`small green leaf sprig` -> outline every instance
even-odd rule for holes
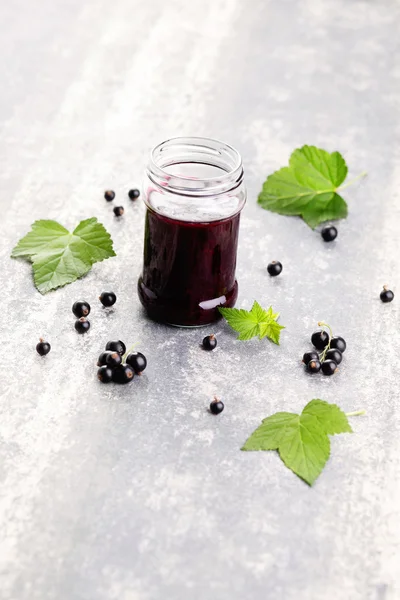
[[[225,308],[219,307],[219,311],[233,329],[239,333],[238,340],[248,340],[257,336],[261,339],[266,337],[275,344],[279,345],[281,330],[286,328],[278,323],[279,313],[274,313],[272,307],[267,310],[263,309],[257,301],[254,301],[253,305],[250,311],[244,309],[230,308]]]

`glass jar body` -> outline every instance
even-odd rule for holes
[[[163,144],[155,149],[144,179],[144,200],[147,207],[145,225],[144,260],[143,271],[138,283],[139,297],[149,316],[155,320],[178,326],[191,327],[209,324],[221,318],[217,307],[233,307],[237,299],[238,285],[235,276],[240,217],[240,212],[245,202],[245,191],[240,157],[232,148],[220,142],[198,138],[180,138],[163,143],[169,145],[163,156]]]

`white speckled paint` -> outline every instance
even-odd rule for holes
[[[40,1],[21,0],[0,5],[1,38],[0,152],[2,313],[0,326],[3,351],[0,411],[0,594],[3,600],[247,600],[399,600],[400,503],[399,338],[398,295],[390,306],[379,302],[380,285],[399,282],[400,176],[400,82],[399,49],[400,5],[398,1],[296,0],[194,0]],[[144,317],[136,295],[136,280],[141,268],[144,207],[127,199],[128,189],[139,184],[150,147],[174,135],[206,135],[226,140],[243,154],[250,199],[243,213],[238,267],[239,305],[248,308],[255,299],[280,311],[284,330],[280,348],[266,342],[240,343],[223,323],[217,324],[218,348],[207,354],[198,347],[205,330],[179,330],[153,324]],[[264,176],[286,162],[291,150],[304,142],[343,151],[353,176],[366,169],[369,178],[345,192],[350,206],[350,217],[339,225],[338,241],[328,246],[300,220],[266,213],[255,204]],[[333,438],[331,460],[312,490],[296,478],[273,453],[241,453],[239,447],[264,416],[281,409],[297,411],[314,396],[337,402],[346,410],[367,409],[367,416],[351,420],[356,434]],[[9,259],[11,248],[36,218],[55,218],[68,227],[95,214],[113,236],[118,257],[96,265],[85,279],[43,297],[33,289],[29,264]],[[150,363],[144,375],[125,387],[102,386],[95,378],[95,360],[107,339],[120,337],[145,352]],[[306,376],[299,362],[318,319],[326,319],[349,343],[340,372],[332,379]],[[90,333],[79,338],[73,327],[72,302],[82,297],[92,304]],[[106,188],[116,189],[116,203],[125,205],[125,216],[118,221],[101,195]],[[102,290],[113,288],[119,299],[113,310],[104,311],[96,299]],[[205,408],[216,393],[227,405],[220,417],[211,416]],[[52,343],[52,352],[43,360],[33,350],[40,334]],[[284,264],[282,276],[270,279],[265,265],[275,258]]]

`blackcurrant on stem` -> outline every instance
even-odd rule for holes
[[[356,416],[366,415],[366,411],[362,409],[362,410],[355,411],[351,412],[345,413],[347,417]]]

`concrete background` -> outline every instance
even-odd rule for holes
[[[400,73],[399,50],[400,6],[399,1],[311,0],[201,0],[17,1],[0,3],[1,96],[0,105],[2,345],[0,440],[0,594],[3,600],[245,600],[399,600],[400,498],[399,320],[398,295],[390,306],[379,301],[380,286],[387,283],[395,290],[399,280],[400,176]],[[211,354],[199,350],[204,330],[175,330],[146,321],[134,290],[142,259],[144,207],[127,200],[127,189],[139,184],[149,148],[166,137],[187,134],[215,136],[233,144],[243,155],[249,195],[242,222],[238,271],[240,306],[249,308],[254,299],[279,310],[285,329],[280,348],[266,341],[237,342],[226,324],[217,325],[218,349]],[[343,152],[353,176],[366,169],[369,178],[345,192],[351,215],[339,225],[338,241],[328,246],[300,220],[267,213],[257,206],[256,197],[267,174],[286,163],[290,152],[304,142]],[[261,419],[278,410],[299,411],[312,397],[336,402],[347,411],[365,408],[368,416],[351,419],[355,434],[334,437],[330,462],[312,490],[285,468],[275,453],[240,453],[240,446]],[[53,218],[70,228],[89,216],[97,216],[113,236],[118,257],[96,265],[85,279],[42,297],[32,285],[30,264],[9,259],[11,248],[37,218]],[[107,339],[120,338],[144,351],[150,363],[144,376],[126,387],[102,386],[95,378],[95,361]],[[335,378],[307,377],[299,361],[320,318],[349,341],[344,363]],[[90,334],[79,337],[73,328],[72,302],[84,298],[92,304]],[[105,188],[113,188],[127,212],[119,222],[102,196]],[[119,296],[114,311],[102,311],[96,297],[110,287]],[[214,393],[225,401],[225,413],[215,418],[205,410]],[[274,258],[284,263],[283,275],[273,280],[266,274],[266,264]],[[43,360],[34,351],[40,334],[52,343],[52,352]]]

